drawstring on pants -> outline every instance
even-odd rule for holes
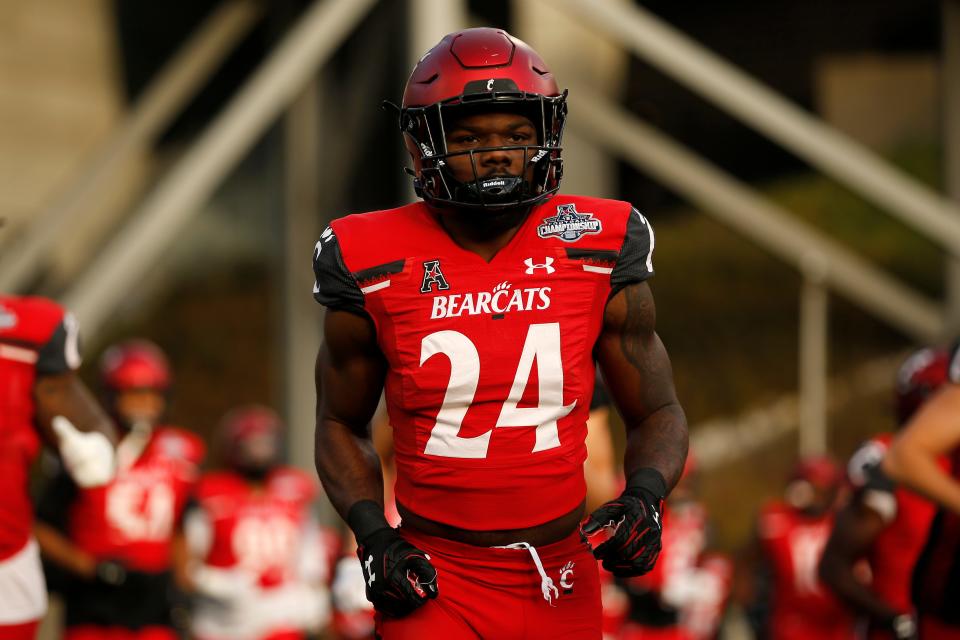
[[[536,548],[528,543],[524,542],[519,542],[501,546],[492,547],[499,549],[524,549],[529,552],[540,575],[541,579],[541,589],[544,598],[550,606],[554,606],[553,599],[559,597],[559,591],[551,578],[547,575]]]

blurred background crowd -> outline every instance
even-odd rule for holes
[[[329,220],[347,213],[387,207],[413,198],[396,121],[378,107],[383,99],[397,100],[415,59],[447,33],[468,26],[502,26],[539,50],[570,95],[571,116],[564,142],[564,191],[630,200],[657,230],[658,331],[670,350],[681,400],[691,423],[692,461],[668,508],[665,553],[654,575],[604,587],[610,638],[785,637],[784,597],[801,618],[832,623],[796,636],[849,637],[857,615],[819,581],[820,572],[838,584],[856,573],[839,548],[820,566],[837,510],[849,509],[868,481],[855,472],[876,436],[893,430],[903,417],[898,405],[943,381],[935,356],[910,360],[917,345],[948,343],[960,318],[960,210],[952,199],[960,196],[960,4],[956,0],[738,1],[580,0],[200,0],[148,4],[131,0],[0,0],[0,291],[48,295],[77,313],[86,339],[84,377],[125,432],[118,491],[92,496],[71,486],[48,456],[34,474],[41,544],[57,602],[43,632],[54,639],[65,622],[80,630],[101,615],[168,616],[181,632],[201,638],[369,637],[373,626],[355,556],[312,471],[313,369],[322,311],[309,297],[311,246]],[[601,395],[596,399],[588,465],[593,507],[617,492],[622,426]],[[101,526],[117,528],[137,544],[122,552],[104,546]]]

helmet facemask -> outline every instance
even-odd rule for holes
[[[562,173],[561,142],[566,113],[566,92],[556,97],[520,92],[509,78],[492,80],[492,90],[481,88],[474,92],[469,84],[462,95],[423,107],[400,108],[400,125],[417,168],[414,185],[417,195],[433,206],[496,211],[530,207],[546,199],[558,190]],[[445,138],[453,122],[464,114],[502,112],[517,113],[526,117],[535,125],[538,144],[487,147],[450,152]],[[481,176],[477,155],[493,151],[523,151],[521,175],[503,175]],[[469,156],[473,179],[466,181],[457,180],[448,161],[457,156]]]

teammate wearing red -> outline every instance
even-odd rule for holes
[[[925,640],[960,640],[960,499],[960,345],[953,347],[947,360],[947,373],[950,384],[946,384],[927,401],[894,440],[883,460],[883,469],[889,476],[935,501],[939,506],[914,572],[912,588],[912,600],[918,612],[919,637]],[[946,467],[941,464],[944,457],[949,461]]]
[[[27,488],[29,467],[44,443],[59,450],[64,462],[78,482],[91,486],[108,481],[113,471],[113,448],[106,436],[115,437],[111,425],[75,373],[80,364],[77,321],[56,304],[43,298],[0,295],[0,464],[0,640],[26,640],[34,637],[39,620],[46,610],[46,592],[37,545],[32,535],[33,513]]]
[[[933,504],[908,489],[897,487],[889,480],[880,467],[893,434],[883,434],[866,441],[851,458],[848,468],[848,479],[854,491],[850,501],[838,512],[834,528],[821,561],[820,571],[824,582],[851,607],[865,617],[872,638],[915,638],[917,633],[916,621],[910,595],[910,581],[914,566],[926,540],[935,509]],[[898,425],[904,425],[924,401],[947,380],[948,354],[944,351],[926,348],[915,353],[899,368],[895,386]],[[870,571],[869,584],[865,583],[858,562],[867,561]]]
[[[329,594],[326,588],[333,562],[339,551],[339,536],[319,527],[312,510],[318,491],[316,479],[302,471],[280,465],[283,426],[274,412],[262,406],[247,406],[232,410],[224,419],[219,432],[227,469],[204,475],[196,490],[197,508],[187,513],[186,528],[195,564],[190,576],[198,598],[193,613],[193,633],[200,640],[298,640],[325,626],[329,618]]]
[[[815,638],[822,640],[847,640],[853,635],[853,619],[849,612],[824,586],[818,578],[818,564],[832,528],[835,507],[842,482],[842,474],[838,466],[828,458],[814,457],[800,460],[787,487],[786,501],[774,501],[764,506],[758,519],[758,535],[761,569],[769,574],[770,587],[760,586],[755,596],[763,604],[757,621],[759,635],[772,640],[797,640]]]
[[[596,359],[628,429],[627,489],[582,523],[585,536],[610,528],[611,539],[593,550],[608,570],[627,577],[652,568],[660,548],[660,503],[680,475],[687,448],[686,422],[674,392],[669,359],[655,331],[654,303],[646,279],[652,275],[653,232],[648,221],[627,203],[557,193],[561,173],[560,142],[567,104],[547,66],[529,46],[497,29],[472,29],[448,35],[419,61],[407,85],[398,120],[415,166],[415,185],[424,202],[335,220],[314,248],[315,298],[327,307],[324,345],[318,360],[317,469],[331,500],[356,535],[369,598],[381,614],[378,631],[386,639],[429,636],[600,638],[600,604],[597,567],[577,528],[584,513],[584,441]],[[379,463],[371,448],[367,426],[384,387],[395,443],[397,470],[396,501],[404,524],[398,531],[385,520]]]
[[[37,534],[44,557],[68,573],[62,589],[66,606],[66,640],[161,640],[177,638],[170,621],[171,570],[184,568],[185,548],[180,530],[182,512],[198,476],[198,466],[204,455],[204,445],[196,435],[176,427],[161,426],[171,374],[165,357],[156,346],[144,341],[133,341],[107,349],[100,364],[108,404],[123,435],[117,447],[117,477],[106,486],[92,489],[77,486],[64,475],[54,480],[40,504]]]

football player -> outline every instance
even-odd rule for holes
[[[898,433],[883,459],[882,468],[894,481],[902,483],[935,501],[939,506],[914,572],[912,599],[918,613],[919,637],[926,639],[960,640],[960,544],[960,346],[954,346],[948,358],[947,371],[949,384],[944,385],[917,412],[905,428]],[[943,458],[949,460],[946,469],[940,464]]]
[[[797,640],[815,638],[822,640],[848,640],[853,635],[853,617],[841,603],[818,579],[818,565],[832,527],[835,510],[842,490],[843,478],[839,467],[832,459],[824,457],[808,457],[799,461],[793,471],[785,492],[785,500],[775,500],[763,506],[758,521],[757,541],[741,578],[756,580],[747,591],[752,600],[749,604],[758,636],[775,640]]]
[[[218,431],[226,469],[203,475],[196,490],[196,508],[190,508],[184,524],[195,563],[190,573],[193,589],[197,596],[192,623],[194,636],[200,640],[299,640],[327,625],[330,615],[328,581],[341,544],[338,535],[320,527],[312,510],[318,493],[317,479],[301,470],[281,465],[283,426],[278,416],[269,408],[253,405],[236,408],[225,416]]]
[[[78,485],[92,487],[108,482],[114,473],[113,441],[116,435],[109,420],[75,373],[81,362],[78,344],[78,322],[54,302],[41,298],[0,295],[0,469],[0,640],[25,640],[34,638],[47,604],[46,591],[38,547],[32,534],[33,512],[28,493],[28,469],[44,443],[57,450],[67,471]]]
[[[187,551],[182,537],[181,514],[198,476],[198,466],[204,455],[204,445],[197,435],[162,423],[171,379],[168,362],[159,348],[149,342],[137,340],[113,346],[104,352],[100,366],[106,401],[122,436],[117,448],[117,475],[108,485],[97,488],[82,487],[63,474],[54,480],[39,504],[36,531],[44,558],[67,573],[62,589],[66,607],[66,639],[164,640],[177,638],[170,620],[172,571],[184,576]]]
[[[917,628],[910,593],[910,580],[916,561],[925,542],[936,509],[932,503],[907,489],[895,486],[882,471],[881,464],[893,435],[888,433],[871,438],[854,453],[848,465],[848,480],[854,491],[849,502],[840,509],[820,565],[823,582],[865,619],[871,638],[916,638]],[[942,350],[924,348],[911,355],[898,370],[895,383],[896,411],[899,426],[903,426],[930,395],[946,382],[948,354]],[[870,579],[865,583],[860,562],[868,562]]]
[[[560,142],[567,105],[549,68],[532,48],[501,30],[481,28],[449,34],[419,61],[407,84],[397,115],[414,167],[414,185],[423,202],[335,220],[314,248],[315,298],[326,307],[324,345],[318,357],[317,470],[331,500],[355,534],[369,598],[377,609],[382,638],[430,637],[600,638],[599,573],[583,535],[598,543],[593,551],[607,569],[622,577],[650,571],[660,550],[660,504],[679,477],[687,451],[687,423],[675,394],[669,357],[656,333],[654,303],[647,280],[653,273],[654,236],[649,221],[626,202],[557,194],[562,170]],[[627,428],[626,489],[580,524],[584,514],[585,429],[597,361]],[[396,500],[403,527],[392,528],[384,516],[381,470],[366,428],[383,389],[396,444]]]

